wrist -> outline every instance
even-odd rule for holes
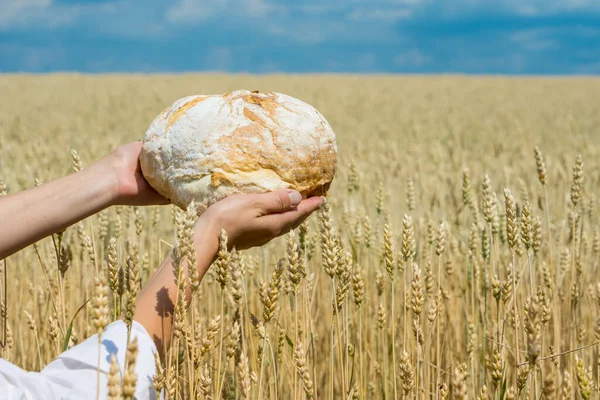
[[[122,197],[122,193],[121,186],[119,182],[118,165],[117,167],[116,162],[111,155],[97,163],[97,167],[101,170],[102,175],[106,181],[107,195],[109,199],[109,205],[111,206],[119,204]]]
[[[219,247],[219,239],[220,231],[217,224],[209,218],[203,216],[196,221],[194,228],[194,241],[196,252],[198,266],[201,276],[216,259]]]

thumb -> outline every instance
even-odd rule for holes
[[[267,214],[274,213],[279,213],[291,210],[297,206],[302,200],[302,195],[298,191],[285,189],[275,191],[261,195],[261,199],[259,203],[261,204],[263,209]]]

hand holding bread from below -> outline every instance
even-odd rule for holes
[[[205,242],[203,246],[208,246],[206,253],[215,255],[218,247],[218,239],[222,228],[227,233],[229,247],[241,250],[263,245],[275,238],[282,235],[299,226],[306,218],[320,207],[323,201],[321,197],[315,196],[303,200],[299,192],[283,189],[263,194],[232,195],[214,204],[198,219],[195,228],[199,240]]]
[[[140,161],[143,175],[154,189],[183,209],[192,201],[204,209],[229,195],[267,192],[279,189],[291,189],[300,192],[304,198],[316,195],[325,195],[336,171],[337,147],[334,133],[326,119],[313,107],[295,98],[279,93],[264,93],[239,90],[221,95],[189,96],[176,101],[155,118],[145,135]]]

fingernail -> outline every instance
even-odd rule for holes
[[[294,207],[298,205],[302,200],[302,196],[299,192],[295,191],[291,191],[288,195],[290,200],[291,206]]]
[[[324,201],[323,197],[319,197],[320,201],[318,206],[319,210],[323,205]]]

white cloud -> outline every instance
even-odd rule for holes
[[[0,31],[19,30],[24,30],[32,28],[44,28],[51,29],[69,25],[79,20],[88,18],[102,21],[97,25],[100,32],[103,26],[110,21],[109,17],[117,11],[119,7],[117,3],[107,2],[108,3],[100,2],[69,4],[65,4],[57,3],[52,0],[0,0]]]
[[[53,13],[49,12],[52,6],[52,0],[0,0],[0,26],[0,30],[6,30],[14,28],[20,28],[32,25],[38,25],[54,27],[69,21],[72,16],[71,14],[57,15]]]
[[[305,44],[316,44],[324,42],[328,36],[325,30],[333,28],[331,27],[324,28],[320,22],[310,21],[304,22],[290,21],[286,21],[280,22],[269,22],[265,28],[265,31],[272,36],[291,39],[298,43]]]
[[[356,8],[346,15],[346,19],[352,21],[380,21],[393,22],[409,17],[412,13],[410,9],[404,8],[378,8],[371,7],[367,8]]]
[[[369,53],[356,54],[353,58],[347,59],[332,58],[324,60],[325,70],[329,71],[338,72],[354,71],[364,73],[373,72],[377,70],[376,66],[378,59],[377,54]]]
[[[245,0],[241,2],[245,5],[245,11],[248,12],[249,16],[265,16],[271,9],[270,5],[269,5],[262,0]]]
[[[180,0],[179,2],[168,9],[166,13],[166,19],[170,22],[201,22],[218,15],[234,16],[263,17],[267,15],[272,8],[262,0]]]
[[[64,49],[58,45],[51,48],[46,48],[32,47],[14,44],[4,44],[0,43],[0,53],[8,59],[17,60],[19,65],[22,70],[31,71],[42,71],[49,68],[55,67],[57,60],[64,58],[66,53]]]
[[[3,11],[13,11],[23,9],[31,8],[40,7],[44,8],[52,4],[52,0],[0,0],[0,7],[2,7]]]
[[[27,50],[22,60],[25,70],[43,70],[47,68],[52,66],[55,60],[59,59],[64,58],[65,52],[62,48],[43,49],[35,48],[37,49]]]
[[[511,40],[525,50],[532,51],[537,51],[548,50],[559,46],[559,42],[553,39],[549,38],[550,31],[546,29],[534,29],[530,30],[518,32],[511,35]]]
[[[368,7],[365,0],[348,2],[335,0],[327,3],[321,3],[311,0],[292,4],[272,3],[267,0],[180,0],[166,10],[165,19],[172,26],[183,24],[197,24],[217,18],[224,18],[237,26],[246,26],[250,31],[280,39],[287,39],[302,44],[313,45],[333,40],[349,43],[355,40],[364,40],[393,37],[394,33],[393,25],[398,20],[411,14],[405,3],[417,0],[404,0],[399,3],[380,0]]]
[[[375,54],[371,53],[363,53],[365,54],[360,54],[355,60],[355,64],[358,69],[366,71],[374,70],[377,62],[377,58],[378,58]]]
[[[413,49],[405,51],[400,54],[396,55],[393,59],[393,63],[397,66],[402,67],[419,67],[424,65],[432,61],[430,57],[426,55],[418,49]]]
[[[419,0],[404,0],[396,1],[380,0],[373,2],[369,0],[338,1],[334,0],[324,3],[318,3],[313,0],[309,0],[286,6],[272,7],[267,23],[261,23],[256,27],[275,37],[289,39],[302,44],[317,44],[326,42],[359,43],[370,41],[388,42],[395,39],[397,35],[395,25],[398,20],[410,17],[412,10],[406,6],[407,2]]]
[[[432,10],[443,15],[455,17],[459,17],[466,13],[478,12],[482,10],[496,12],[507,12],[525,16],[536,16],[563,12],[582,11],[600,11],[600,2],[597,0],[457,0],[453,1],[433,0],[421,0],[419,4],[413,3],[416,7],[423,6],[428,10]]]
[[[147,38],[168,34],[169,24],[165,23],[163,14],[156,11],[161,9],[159,0],[100,1],[84,2],[73,4],[60,3],[54,0],[0,0],[0,31],[39,29],[52,29],[72,25],[76,23],[85,24],[89,30],[101,36],[112,37]]]
[[[221,0],[215,0],[212,2],[198,2],[190,0],[181,0],[179,3],[168,9],[166,14],[167,20],[171,22],[188,21],[192,20],[197,21],[205,20],[214,15],[218,4],[227,1]]]
[[[518,0],[511,0],[508,4],[520,14],[533,16],[538,15],[542,15],[548,13],[552,13],[574,11],[583,11],[600,10],[600,3],[596,0],[554,0],[550,1],[546,0],[529,0],[525,2]]]
[[[207,69],[213,71],[225,71],[230,70],[233,66],[233,62],[234,58],[232,50],[227,48],[217,47],[209,50],[205,56],[204,61]]]

